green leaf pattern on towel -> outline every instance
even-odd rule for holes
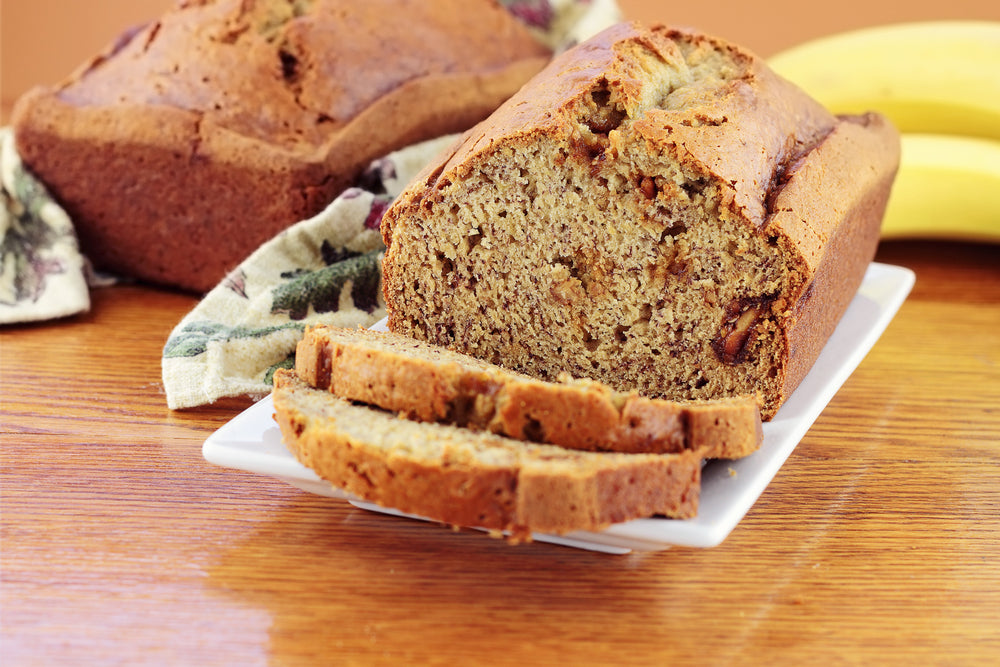
[[[293,369],[295,364],[295,354],[293,352],[280,362],[269,367],[265,373],[264,378],[264,383],[269,386],[273,386],[273,376],[276,370],[280,368],[287,369]]]
[[[378,307],[378,291],[380,287],[380,273],[382,249],[364,254],[347,258],[321,269],[312,271],[299,271],[281,275],[289,281],[273,289],[272,314],[285,313],[293,320],[303,320],[312,311],[318,313],[338,311],[345,300],[345,290],[349,290],[350,301],[353,307],[371,313]]]
[[[238,339],[251,338],[263,338],[278,331],[294,329],[300,331],[304,330],[304,325],[297,323],[291,323],[273,326],[263,327],[228,326],[219,322],[205,321],[191,322],[181,331],[175,333],[168,340],[163,351],[163,358],[193,357],[205,353],[212,342],[226,342]]]

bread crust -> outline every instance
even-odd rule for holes
[[[377,406],[420,421],[447,423],[510,437],[589,451],[665,453],[692,450],[707,458],[740,458],[755,452],[763,441],[759,407],[753,398],[677,402],[651,399],[634,394],[621,394],[593,381],[542,382],[454,352],[396,334],[319,325],[307,328],[296,350],[296,373],[306,383],[344,398]]]
[[[48,186],[73,219],[84,251],[99,268],[147,281],[205,292],[252,252],[287,226],[316,214],[354,181],[371,160],[415,142],[463,130],[485,117],[548,61],[549,53],[514,18],[492,1],[401,4],[396,0],[287,2],[222,0],[186,4],[118,42],[56,86],[35,88],[18,101],[12,116],[17,148],[27,166]],[[286,14],[294,4],[302,14]]]
[[[809,371],[852,300],[877,249],[882,218],[899,162],[900,150],[898,133],[883,116],[871,113],[860,116],[839,118],[836,127],[791,171],[787,182],[774,197],[764,233],[778,234],[789,243],[798,243],[797,250],[805,264],[804,274],[810,278],[801,290],[784,333],[788,352],[780,396],[782,402],[788,398]],[[866,164],[859,165],[855,155],[866,155]],[[830,191],[840,193],[838,199],[826,196]]]
[[[506,532],[512,541],[529,540],[533,531],[560,534],[581,530],[600,530],[613,523],[656,515],[687,519],[696,515],[700,491],[700,459],[693,451],[676,454],[623,454],[580,452],[544,445],[537,445],[455,427],[412,422],[369,407],[354,405],[304,383],[291,371],[282,369],[275,373],[274,413],[285,443],[298,460],[338,488],[367,501],[448,524]]]

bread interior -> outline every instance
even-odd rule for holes
[[[529,141],[509,141],[483,153],[477,168],[459,179],[438,181],[431,214],[408,217],[393,237],[415,252],[400,283],[406,292],[394,317],[396,329],[544,379],[553,379],[563,372],[604,381],[622,392],[634,389],[651,396],[680,399],[759,393],[763,379],[766,394],[777,390],[785,345],[782,322],[791,307],[779,295],[792,293],[797,274],[777,240],[766,237],[733,202],[733,189],[702,164],[689,159],[683,144],[648,142],[642,126],[737,84],[740,70],[723,49],[686,49],[682,43],[668,57],[649,51],[632,55],[652,76],[639,95],[625,95],[615,82],[602,79],[575,102],[570,140],[557,133],[535,133]],[[694,113],[686,122],[710,124],[722,120]]]

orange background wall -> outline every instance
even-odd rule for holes
[[[1000,0],[891,0],[841,0],[835,3],[819,3],[806,0],[772,0],[765,2],[750,0],[687,0],[683,2],[663,0],[618,0],[628,17],[648,22],[662,22],[692,26],[729,38],[765,56],[812,37],[867,25],[907,20],[953,18],[984,18],[1000,20]],[[34,83],[54,83],[114,39],[117,34],[129,26],[152,19],[174,4],[173,0],[2,0],[0,7],[0,89],[5,120],[13,101]]]

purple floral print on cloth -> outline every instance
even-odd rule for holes
[[[504,3],[510,13],[527,25],[546,32],[551,29],[555,14],[550,0],[506,0]]]
[[[90,304],[85,260],[79,251],[73,226],[65,211],[55,203],[44,186],[25,169],[14,149],[12,132],[7,128],[0,130],[0,217],[0,324],[44,320],[72,315],[88,310]]]

